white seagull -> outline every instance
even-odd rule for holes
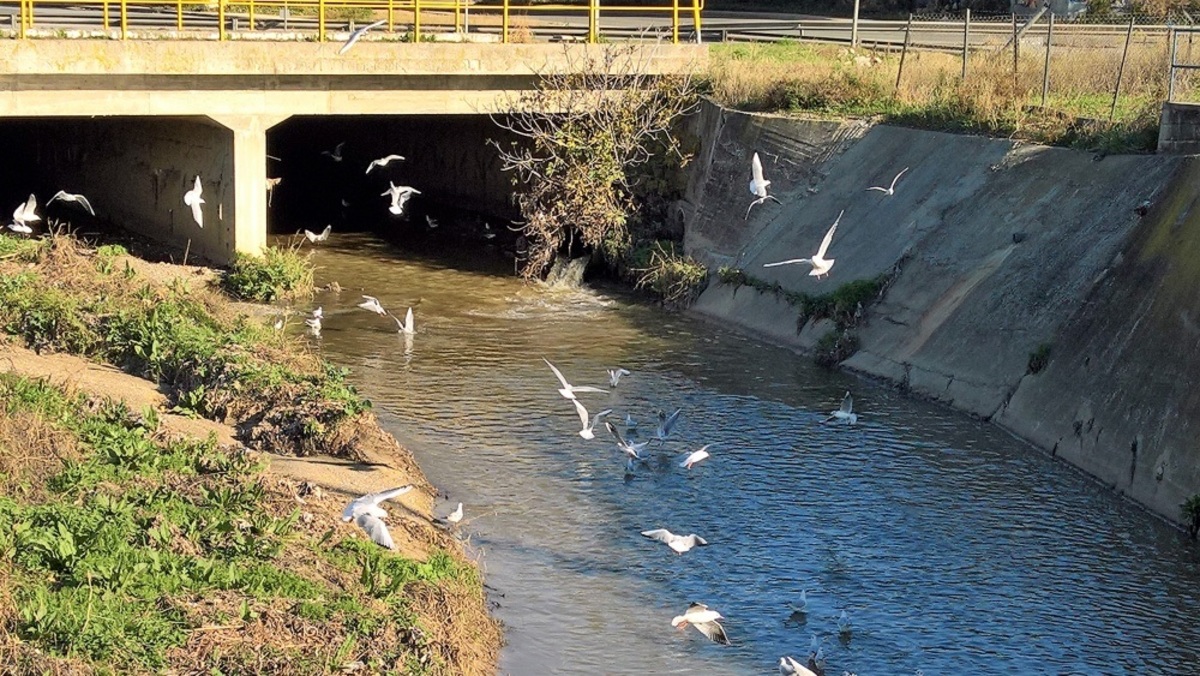
[[[391,196],[391,204],[388,209],[392,214],[399,215],[403,214],[403,207],[413,194],[421,194],[421,192],[409,186],[397,186],[389,181],[390,188],[380,196]]]
[[[660,410],[658,415],[659,419],[659,424],[656,433],[656,438],[660,441],[665,441],[669,436],[678,422],[682,409],[678,408],[669,417],[664,412]]]
[[[628,428],[633,428],[637,426],[637,422],[633,419],[629,413],[627,413],[624,421],[624,425]]]
[[[304,235],[310,243],[318,243],[327,240],[331,231],[331,225],[327,225],[325,229],[320,234],[316,234],[309,230],[304,230]]]
[[[842,421],[850,425],[856,424],[857,420],[857,416],[853,411],[853,398],[848,390],[843,398],[838,410],[832,411],[828,417],[823,420],[823,422],[828,422],[835,419]]]
[[[365,295],[363,295],[364,301],[358,304],[357,307],[367,310],[379,315],[384,315],[388,314],[379,302],[377,298]]]
[[[816,674],[805,666],[801,664],[790,656],[785,656],[780,658],[779,669],[780,676],[816,676]]]
[[[282,182],[282,177],[270,178],[269,176],[266,180],[266,188],[268,196],[268,207],[272,207],[274,189]]]
[[[707,450],[712,444],[706,444],[705,446],[687,456],[687,457],[679,466],[690,470],[693,466],[701,461],[710,457],[710,455]]]
[[[876,186],[869,187],[866,191],[878,191],[883,193],[887,196],[894,195],[894,189],[898,179],[910,168],[906,167],[897,174],[892,181],[889,187],[885,188]]]
[[[749,183],[749,191],[758,198],[749,205],[744,220],[748,219],[748,216],[753,206],[760,204],[769,199],[781,204],[779,200],[767,193],[767,188],[772,182],[764,179],[762,165],[757,152],[753,154],[752,163],[752,178]]]
[[[439,225],[438,221],[434,219],[431,216],[427,215],[425,216],[429,229],[436,229]]]
[[[630,371],[623,368],[617,368],[615,369],[608,369],[607,372],[609,376],[611,386],[616,387],[619,381],[622,376],[631,375]]]
[[[193,218],[199,227],[203,228],[203,213],[201,205],[206,202],[202,197],[202,184],[200,175],[196,175],[193,189],[185,192],[183,199],[184,203],[191,208]]]
[[[773,263],[764,264],[764,268],[800,263],[810,264],[812,268],[808,275],[819,277],[828,274],[836,260],[825,258],[828,249],[844,211],[843,209],[826,234],[816,254],[811,258],[791,259]]]
[[[457,524],[463,519],[463,504],[459,502],[456,509],[446,517],[446,521],[452,524]]]
[[[342,55],[352,47],[367,31],[385,24],[387,20],[380,20],[364,26],[352,32],[349,38],[343,46],[338,50],[337,54]]]
[[[13,214],[13,223],[8,226],[10,230],[23,234],[32,234],[32,229],[28,224],[41,220],[41,218],[36,212],[36,208],[37,204],[35,195],[31,194],[28,199],[17,207]]]
[[[548,365],[562,385],[558,391],[560,395],[567,399],[575,399],[575,393],[580,392],[589,392],[602,393],[606,391],[599,388],[587,386],[574,386],[569,383],[558,369],[554,365],[544,358],[543,361]]]
[[[641,460],[640,451],[644,449],[649,442],[632,443],[627,441],[613,424],[606,420],[605,424],[608,431],[615,439],[617,443],[618,449],[625,453],[628,458],[627,463],[627,469],[632,471],[634,460]]]
[[[319,334],[321,330],[323,313],[322,307],[317,307],[312,313],[310,317],[304,318],[305,325],[311,330],[313,334]]]
[[[392,314],[392,318],[396,321],[398,328],[398,332],[405,334],[409,336],[415,333],[415,325],[412,308],[410,306],[407,311],[405,319],[403,322]]]
[[[95,211],[87,198],[81,194],[73,194],[60,190],[47,202],[47,206],[57,200],[61,200],[67,202],[73,202],[78,204],[91,215],[95,217]]]
[[[845,635],[852,633],[852,624],[846,610],[843,610],[838,618],[837,623],[840,634]]]
[[[383,167],[387,166],[390,162],[397,160],[405,160],[406,158],[397,154],[390,154],[386,156],[372,161],[368,166],[365,173],[369,174],[375,166]]]
[[[329,156],[334,162],[339,162],[343,161],[342,152],[346,142],[339,142],[333,151],[321,151],[321,154]]]
[[[686,536],[676,535],[665,529],[657,529],[640,532],[642,536],[665,543],[671,549],[680,555],[688,551],[697,546],[706,546],[710,543],[695,534],[690,534]]]
[[[702,603],[692,602],[685,613],[672,619],[672,625],[678,628],[683,628],[688,624],[690,624],[712,641],[725,645],[731,644],[723,627],[717,621],[725,618],[716,611],[710,610]]]
[[[594,429],[600,419],[611,413],[613,409],[606,409],[597,413],[589,419],[589,414],[584,405],[577,399],[571,399],[575,406],[581,420],[582,428],[578,433],[582,438],[589,440],[594,438]]]
[[[367,533],[374,542],[389,549],[394,549],[394,544],[386,526],[382,520],[387,517],[387,512],[378,505],[382,502],[400,496],[412,490],[413,485],[405,485],[400,487],[365,495],[350,502],[342,513],[342,521],[347,522],[352,520]]]

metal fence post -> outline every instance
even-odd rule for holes
[[[962,66],[961,79],[965,79],[967,74],[969,53],[969,43],[970,23],[971,11],[968,7],[965,11],[962,56]]]
[[[1041,101],[1041,107],[1045,108],[1047,100],[1049,84],[1049,70],[1053,37],[1054,19],[1054,14],[1050,13],[1047,36],[1045,55],[1042,92]]]
[[[1174,97],[1173,95],[1174,91],[1177,48],[1177,33],[1175,29],[1171,27],[1169,36],[1170,44],[1170,63],[1169,80],[1167,102],[1173,102]]]
[[[701,44],[702,40],[701,29],[702,31],[701,18],[701,0],[692,0],[693,26],[695,31],[697,44]]]
[[[225,27],[226,13],[226,5],[225,0],[217,0],[218,28],[218,40],[222,41],[226,39],[226,31]]]
[[[1018,73],[1019,63],[1019,41],[1017,25],[1017,17],[1014,11],[1012,15],[1013,41],[1013,65],[1014,81]]]
[[[326,9],[325,0],[318,0],[318,42],[324,42],[326,39]]]
[[[177,0],[176,7],[176,30],[182,32],[183,28],[183,0]],[[104,27],[107,28],[107,25]]]
[[[672,0],[672,40],[673,44],[679,44],[679,17],[680,9],[679,0]]]
[[[414,0],[414,11],[413,34],[413,41],[418,44],[421,40],[421,25],[420,20],[421,0]]]
[[[855,0],[854,4],[852,24],[851,49],[856,49],[858,44],[859,15],[860,9],[860,0]]]
[[[509,43],[509,11],[510,5],[509,0],[503,0],[502,5],[502,43]]]
[[[906,59],[907,52],[910,44],[911,32],[913,18],[913,14],[910,13],[908,19],[905,30],[905,34],[898,70],[893,96],[899,93],[898,92]]]
[[[1110,109],[1110,113],[1109,117],[1110,123],[1114,118],[1117,104],[1127,58],[1134,26],[1134,18],[1131,16],[1128,28],[1116,81],[1112,103]]]
[[[121,40],[126,40],[127,38],[128,19],[127,14],[127,4],[126,0],[120,0],[119,7],[120,14],[119,15]]]

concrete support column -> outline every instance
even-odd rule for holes
[[[266,245],[267,227],[267,208],[266,131],[288,117],[287,115],[219,115],[211,118],[233,132],[233,195],[232,214],[225,215],[226,220],[232,218],[234,251],[242,253],[260,254]]]

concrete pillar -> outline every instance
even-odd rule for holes
[[[226,219],[233,219],[233,248],[238,253],[260,254],[266,245],[267,229],[267,209],[266,134],[269,129],[288,117],[284,115],[219,115],[211,118],[233,132],[233,197],[232,214],[222,215]]]

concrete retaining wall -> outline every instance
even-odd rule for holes
[[[994,421],[1077,465],[1167,517],[1178,519],[1180,501],[1200,490],[1200,452],[1185,420],[1200,414],[1200,395],[1187,396],[1190,380],[1200,375],[1200,360],[1190,349],[1200,336],[1199,263],[1188,262],[1191,251],[1200,256],[1200,215],[1192,217],[1200,176],[1193,160],[1156,156],[1108,156],[1001,140],[878,126],[861,134],[827,122],[782,121],[709,108],[704,114],[706,166],[694,174],[687,207],[687,249],[711,265],[734,263],[752,276],[809,294],[827,293],[848,282],[893,272],[895,281],[867,311],[857,331],[862,348],[842,365]],[[830,326],[810,323],[797,333],[797,311],[773,296],[713,283],[695,304],[695,311],[746,327],[784,344],[810,349]],[[814,280],[806,264],[764,269],[762,263],[811,255],[841,210],[843,215],[828,255],[837,261],[828,280]],[[750,154],[758,150],[773,192],[784,203],[756,206],[746,221]],[[1029,374],[1030,355],[1044,345],[1052,349],[1048,369]],[[886,184],[903,168],[909,168],[891,197],[864,189]],[[1144,217],[1139,206],[1148,199],[1153,205]]]

